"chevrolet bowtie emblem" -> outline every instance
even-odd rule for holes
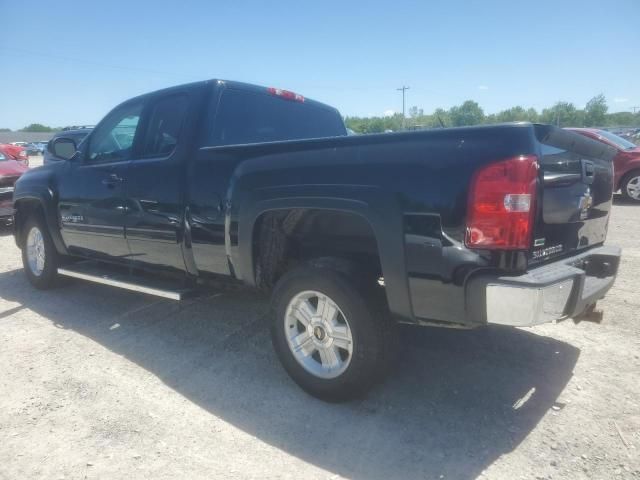
[[[588,187],[587,190],[583,196],[579,198],[578,206],[580,213],[580,219],[587,219],[590,208],[593,206],[593,198]]]

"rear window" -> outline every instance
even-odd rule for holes
[[[335,110],[317,105],[286,100],[271,95],[232,89],[228,89],[223,92],[218,109],[213,130],[208,140],[210,145],[227,145],[268,142],[297,139],[342,136],[347,134],[341,117]]]
[[[168,156],[173,152],[177,144],[179,134],[186,114],[188,103],[188,96],[181,94],[161,98],[153,107],[146,133],[142,155],[144,157]]]
[[[598,130],[598,134],[608,140],[619,148],[623,150],[630,150],[638,147],[633,143],[624,139],[610,132],[602,130]]]

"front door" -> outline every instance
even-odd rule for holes
[[[71,162],[67,176],[62,179],[61,192],[65,192],[59,203],[59,213],[61,221],[63,238],[71,253],[115,260],[124,260],[130,254],[124,233],[126,210],[126,199],[125,195],[127,171],[132,157],[143,107],[142,101],[133,101],[125,104],[115,109],[97,126],[88,139],[81,158]]]

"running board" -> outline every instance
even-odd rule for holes
[[[85,280],[87,281],[165,298],[178,301],[183,299],[193,291],[187,288],[181,289],[177,289],[169,282],[160,280],[143,275],[136,275],[123,273],[122,269],[108,265],[101,264],[97,262],[89,261],[69,265],[63,268],[58,268],[58,274],[64,276]]]

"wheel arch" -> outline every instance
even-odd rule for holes
[[[24,223],[31,215],[36,214],[41,215],[45,221],[52,239],[57,251],[62,254],[66,254],[66,248],[62,239],[58,225],[56,212],[51,210],[51,196],[46,196],[37,193],[21,194],[14,202],[14,223],[15,241],[20,249],[23,243],[22,232]]]
[[[393,315],[404,321],[414,322],[408,285],[402,230],[402,213],[391,208],[391,199],[381,199],[378,191],[360,191],[360,198],[346,198],[338,195],[326,196],[302,196],[273,198],[245,203],[252,206],[239,215],[237,252],[235,258],[232,251],[232,260],[237,277],[252,286],[257,286],[256,269],[256,239],[259,234],[265,215],[278,214],[295,211],[318,212],[329,215],[333,214],[350,216],[368,228],[375,242],[382,275],[385,279],[385,288],[388,304]],[[374,200],[369,201],[367,196]]]
[[[617,186],[616,190],[622,190],[626,181],[631,175],[635,174],[640,175],[640,160],[635,162],[631,163],[629,167],[625,173],[621,176]]]

